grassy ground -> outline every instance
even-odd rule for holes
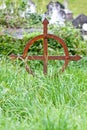
[[[20,67],[18,61],[14,62],[4,58],[1,59],[0,60],[0,130],[87,130],[87,58],[84,58],[76,63],[77,62],[71,62],[66,70],[63,74],[58,73],[58,64],[59,62],[54,61],[50,62],[49,67],[48,74],[49,75],[45,76],[42,74],[42,69],[41,64],[40,64],[34,68],[36,75],[34,78],[33,76],[28,74],[22,66]]]
[[[32,61],[31,65],[32,69],[36,71],[35,72],[36,76],[34,77],[26,72],[21,62],[17,61],[12,61],[7,58],[3,57],[1,58],[0,59],[0,130],[87,130],[87,57],[83,57],[81,61],[75,62],[70,62],[69,66],[68,67],[64,73],[59,73],[59,68],[61,68],[59,61],[50,61],[49,65],[48,66],[48,75],[44,76],[42,72],[42,64],[39,63],[34,61],[36,63],[35,65]],[[74,11],[75,15],[79,14],[81,11],[86,14],[87,14],[86,9],[86,0],[82,1],[81,0],[72,0],[69,6],[70,9]],[[41,7],[42,3],[38,0],[39,4],[39,12]],[[43,9],[44,11],[46,2],[43,0]],[[81,1],[81,4],[77,4],[76,1],[80,2]],[[74,5],[78,6],[74,8],[73,9]]]
[[[74,16],[76,16],[80,14],[82,14],[82,13],[87,15],[87,9],[86,11],[87,7],[87,0],[68,0],[69,4],[69,9],[73,12]],[[42,11],[43,13],[46,9],[46,5],[51,1],[49,0],[33,0],[36,4],[37,8],[39,11],[40,13]],[[58,0],[58,1],[62,3],[65,1],[63,0]],[[57,1],[57,0],[53,0],[56,1]]]

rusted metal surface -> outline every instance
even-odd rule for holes
[[[81,57],[77,55],[75,56],[70,56],[68,50],[68,49],[64,41],[60,38],[54,35],[46,33],[48,32],[48,28],[47,28],[49,23],[47,19],[46,18],[43,22],[43,34],[36,37],[30,40],[26,45],[24,49],[22,57],[20,54],[20,56],[14,55],[15,54],[10,55],[11,59],[15,59],[17,58],[22,60],[26,59],[25,65],[27,72],[31,73],[32,75],[33,73],[30,69],[27,63],[28,60],[42,60],[43,62],[43,70],[44,74],[47,74],[47,68],[48,60],[64,60],[65,62],[61,70],[64,71],[68,64],[70,60],[77,61],[81,59]],[[63,47],[65,56],[48,56],[48,44],[47,39],[50,38],[54,39],[59,42],[62,46]],[[35,41],[40,40],[38,39],[43,39],[43,55],[39,56],[35,55],[37,56],[33,55],[35,56],[31,55],[33,56],[28,56],[28,52],[29,48],[33,45]]]

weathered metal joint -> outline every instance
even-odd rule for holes
[[[69,60],[69,56],[65,56],[65,59],[68,60]]]
[[[47,39],[47,35],[44,35],[44,39]]]

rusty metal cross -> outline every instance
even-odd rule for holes
[[[29,41],[26,45],[24,49],[22,57],[21,55],[19,56],[13,54],[9,56],[13,59],[17,59],[16,58],[20,59],[35,60],[42,60],[44,64],[43,66],[43,70],[44,74],[47,74],[47,68],[48,60],[64,60],[65,62],[62,68],[62,71],[64,71],[68,64],[70,60],[72,60],[77,61],[81,59],[81,57],[77,55],[73,56],[70,56],[68,50],[68,49],[65,43],[62,39],[57,36],[50,34],[46,33],[48,32],[48,28],[47,28],[49,23],[47,19],[45,18],[43,22],[43,34],[35,37]],[[48,56],[48,43],[47,39],[50,38],[54,39],[59,42],[62,46],[64,50],[65,56]],[[43,39],[43,55],[39,56],[38,55],[28,56],[28,52],[29,48],[33,45],[35,41],[40,40],[38,39]],[[28,66],[27,61],[26,64],[26,70],[30,73],[32,73],[29,67]]]

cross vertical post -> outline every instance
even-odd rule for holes
[[[48,31],[47,26],[49,23],[48,21],[45,17],[45,20],[43,21],[44,31],[43,29],[44,38],[43,43],[43,47],[44,55],[43,53],[44,57],[44,67],[43,68],[44,74],[47,74],[47,69],[48,55],[48,49],[47,36],[47,29]]]

